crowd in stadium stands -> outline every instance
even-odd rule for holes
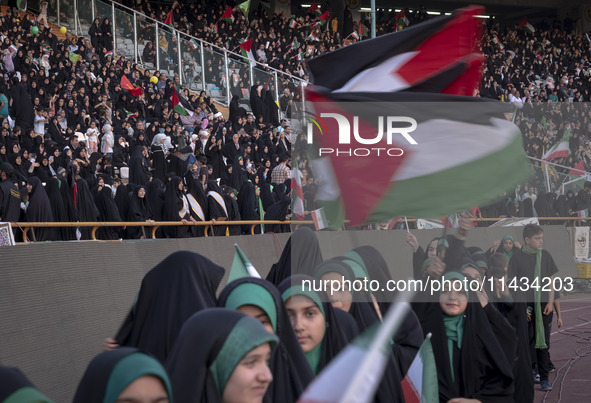
[[[1,19],[2,59],[0,85],[0,163],[19,188],[20,200],[7,203],[9,191],[3,188],[4,202],[0,214],[3,221],[140,221],[153,220],[192,221],[253,219],[285,219],[289,209],[289,174],[293,138],[290,122],[297,114],[303,87],[295,80],[285,80],[277,103],[274,89],[257,78],[250,88],[245,88],[246,66],[236,68],[236,83],[232,78],[229,116],[222,116],[209,93],[190,93],[177,76],[170,77],[164,72],[146,71],[123,57],[113,57],[113,32],[109,18],[95,20],[85,38],[68,35],[64,41],[36,22],[32,14],[21,17],[9,9]],[[567,124],[571,125],[570,156],[556,161],[571,167],[591,160],[591,146],[587,138],[588,115],[580,117],[576,102],[589,99],[586,39],[556,28],[541,27],[533,34],[511,28],[495,31],[496,26],[487,26],[482,49],[488,55],[481,95],[514,103],[517,112],[515,120],[522,129],[528,154],[538,158],[561,139]],[[304,12],[293,29],[283,15],[269,18],[262,6],[250,12],[248,22],[238,10],[232,25],[219,20],[227,5],[202,7],[199,3],[181,4],[172,10],[176,27],[205,40],[233,49],[245,38],[254,38],[253,52],[259,61],[306,79],[305,67],[297,58],[301,52],[308,58],[356,41],[350,34],[341,40],[336,19],[311,29],[314,18]],[[482,217],[548,215],[567,216],[590,207],[586,188],[578,193],[573,206],[568,195],[545,194],[543,171],[538,169],[532,187],[538,201],[519,190],[512,191],[494,207],[481,205]],[[316,185],[307,159],[299,161],[307,212],[313,210]],[[89,238],[88,230],[36,230],[36,240]],[[134,230],[101,229],[99,238],[144,237],[145,233]],[[159,229],[158,236],[199,236],[203,231],[187,227]],[[394,14],[380,14],[379,35],[394,30]],[[221,87],[225,86],[222,66],[208,66],[205,72]],[[141,3],[138,9],[160,21],[168,9],[153,10],[150,3]],[[425,13],[408,14],[412,24],[428,17]],[[229,234],[241,234],[249,229],[230,225]],[[256,231],[281,231],[287,228],[265,225]],[[358,26],[347,20],[345,32],[359,32]],[[559,110],[552,107],[551,102],[574,101]],[[143,56],[153,57],[153,46],[145,45]],[[122,175],[130,178],[128,186],[120,186]],[[553,191],[560,184],[558,174],[552,180]],[[173,92],[178,93],[179,105],[173,105]],[[217,234],[223,234],[227,228],[219,226]],[[195,113],[183,115],[187,108]]]

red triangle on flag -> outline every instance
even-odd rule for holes
[[[524,17],[519,24],[518,27],[521,27],[527,25],[528,21],[527,23],[527,17]]]
[[[248,52],[250,51],[253,43],[253,39],[249,39],[249,40],[244,42],[240,44],[240,48]]]
[[[415,50],[416,55],[391,74],[399,76],[411,86],[441,72],[456,64],[462,59],[473,53],[478,53],[477,42],[481,29],[478,20],[473,16],[484,13],[484,8],[479,6],[471,6],[464,9],[454,18],[449,21],[440,31],[429,37]],[[450,47],[450,43],[455,43],[455,48]],[[475,38],[469,41],[464,38]]]
[[[172,25],[173,24],[172,11],[172,9],[167,16],[164,22],[164,24]]]
[[[441,91],[441,93],[448,94],[468,96],[474,96],[474,90],[479,87],[481,80],[481,68],[485,58],[482,54],[473,54],[466,63],[466,67],[464,71],[460,76]]]
[[[318,10],[318,7],[315,0],[314,0],[308,10],[307,13],[314,12]]]
[[[409,154],[405,149],[403,156],[394,158],[387,155],[385,151],[377,155],[362,157],[331,153],[330,157],[344,203],[346,216],[353,226],[363,224],[369,217],[379,203],[390,190],[394,184],[391,179]],[[391,148],[403,148],[398,145],[388,145],[385,140],[370,146],[358,144],[352,137],[351,144],[347,145],[339,145],[338,124],[335,119],[325,119],[327,130],[326,134],[315,137],[323,148],[339,149],[360,147],[365,148],[372,147],[381,148],[385,150]],[[353,123],[353,117],[350,112],[328,98],[311,90],[306,89],[306,99],[314,105],[315,113],[319,115],[324,112],[329,113],[338,113],[348,118]],[[359,133],[375,133],[377,128],[359,118]]]

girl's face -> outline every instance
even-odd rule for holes
[[[116,401],[127,402],[169,402],[169,396],[165,389],[161,380],[157,377],[149,375],[145,375],[137,379],[125,388],[118,397]]]
[[[266,312],[258,306],[252,305],[242,305],[237,310],[243,313],[260,321],[263,326],[269,333],[274,334],[274,330],[270,319]]]
[[[465,312],[467,305],[467,296],[464,290],[464,283],[459,280],[453,280],[450,282],[445,282],[443,290],[440,295],[440,305],[444,314],[450,316],[457,316]]]
[[[340,309],[346,312],[349,312],[352,302],[353,296],[350,290],[343,290],[341,291],[333,292],[330,297],[330,301],[333,307],[333,308]],[[335,280],[339,283],[342,279],[342,274],[335,272],[329,272],[321,275],[321,281],[330,281]]]
[[[144,189],[143,187],[138,190],[138,197],[143,199],[145,196],[146,192],[145,187]]]
[[[222,403],[261,403],[269,385],[274,378],[269,368],[269,363],[271,356],[271,349],[269,343],[265,343],[249,352],[238,364],[234,369],[224,389]]]
[[[436,240],[431,241],[428,247],[427,252],[427,258],[434,257],[437,255],[437,247],[438,239],[434,239]]]
[[[310,352],[322,342],[325,332],[325,319],[316,303],[306,296],[300,295],[294,295],[285,302],[286,307],[293,329],[304,352]]]
[[[512,250],[514,245],[512,240],[510,239],[506,239],[503,243],[503,249],[507,252],[511,251]]]

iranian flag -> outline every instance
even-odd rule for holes
[[[301,61],[304,60],[305,56],[304,58],[304,54],[303,52],[299,52],[297,56],[297,61]]]
[[[518,26],[518,28],[520,28],[527,32],[532,33],[536,32],[535,31],[535,28],[530,24],[528,22],[526,17],[524,17]]]
[[[113,57],[114,55],[114,54],[113,50],[111,50],[104,53],[105,58],[106,57],[110,56]]]
[[[126,114],[127,118],[134,118],[138,117],[138,113],[136,112],[131,112],[125,109],[124,110]]]
[[[431,333],[429,333],[419,350],[408,371],[405,377],[402,381],[402,387],[406,403],[435,403],[439,402],[438,389],[438,382],[436,365],[431,342]]]
[[[220,20],[222,20],[228,23],[232,23],[234,22],[234,18],[232,12],[232,8],[228,6],[228,7],[221,17]]]
[[[315,228],[317,231],[328,227],[328,221],[325,212],[324,213],[324,208],[321,208],[316,210],[312,211],[311,215],[314,222]]]
[[[241,52],[243,56],[252,62],[256,61],[251,50],[253,42],[253,39],[249,39],[249,40],[242,43],[240,45]]]
[[[178,113],[182,116],[193,116],[194,112],[193,109],[187,100],[185,100],[182,96],[178,94],[175,88],[173,88],[172,102],[173,110]]]
[[[403,9],[395,16],[396,22],[396,30],[398,30],[398,27],[404,28],[408,27],[410,23],[408,19],[405,15],[405,10]]]
[[[291,19],[289,23],[289,27],[293,29],[297,25],[297,21],[295,19]]]
[[[548,161],[552,159],[566,157],[570,155],[569,141],[571,133],[570,126],[565,132],[562,139],[556,144],[547,151],[542,158],[543,160]]]
[[[319,38],[317,37],[312,33],[311,32],[307,39],[313,41],[319,41]]]
[[[391,352],[390,342],[408,312],[410,305],[404,301],[392,304],[381,325],[375,324],[358,337],[331,362],[311,383],[299,399],[297,403],[369,403],[374,401],[374,396],[382,379]]]
[[[120,84],[121,88],[122,88],[130,92],[130,93],[133,97],[137,97],[143,94],[143,90],[139,87],[136,87],[132,85],[128,78],[124,75],[123,75],[121,79]]]
[[[292,211],[298,219],[303,220],[305,217],[304,203],[303,192],[301,181],[300,173],[297,166],[297,159],[291,171],[291,187],[292,207]]]
[[[492,40],[494,44],[499,46],[502,49],[506,48],[505,47],[500,41],[496,35],[495,35]]]
[[[396,158],[376,151],[370,156],[327,153],[312,161],[315,174],[321,184],[315,199],[330,214],[344,214],[353,226],[369,222],[384,222],[395,216],[424,217],[446,216],[495,200],[502,191],[530,177],[519,128],[505,119],[506,105],[471,97],[481,81],[479,72],[482,61],[477,42],[481,28],[474,16],[483,13],[482,7],[468,7],[448,16],[442,16],[408,28],[403,31],[359,42],[307,61],[315,85],[306,87],[307,111],[321,117],[325,114],[337,114],[354,124],[353,128],[367,138],[376,139],[377,143],[361,143],[352,135],[349,143],[340,143],[340,123],[334,118],[325,118],[326,135],[313,128],[313,144],[324,150],[367,148],[388,149],[394,147],[399,150]],[[391,116],[394,109],[398,116],[412,117],[417,124],[410,134],[377,137],[378,117]],[[335,217],[328,216],[332,227]]]
[[[238,245],[234,244],[236,250],[233,262],[230,271],[227,283],[229,283],[239,278],[250,277],[261,278],[260,274],[252,264]]]
[[[189,46],[193,49],[191,50],[196,50],[199,46],[196,40],[195,39],[191,39],[189,42]],[[217,24],[216,25],[217,27]]]
[[[354,39],[359,40],[360,38],[359,34],[355,31],[354,30],[351,34],[351,37],[352,35]]]

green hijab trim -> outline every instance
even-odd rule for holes
[[[338,273],[343,276],[346,280],[353,281],[356,279],[351,277],[351,272],[347,270],[343,267],[342,262],[332,261],[328,261],[321,264],[316,270],[315,276],[318,280],[323,275],[327,273],[334,272]],[[348,265],[344,265],[348,267]]]
[[[315,347],[315,348],[308,352],[304,353],[307,360],[315,375],[317,375],[322,352],[322,342]]]
[[[348,266],[349,266],[353,273],[356,279],[366,279],[370,280],[369,275],[366,269],[365,265],[363,265],[359,263],[355,260],[347,258],[342,261],[344,263]]]
[[[53,402],[32,386],[27,386],[19,389],[6,398],[2,403],[53,403]]]
[[[513,249],[512,249],[508,252],[504,250],[504,244],[505,240],[509,239],[514,243],[515,241],[513,236],[509,235],[505,235],[502,239],[501,242],[502,252],[507,260],[508,261],[510,260],[513,254]]]
[[[102,403],[111,403],[115,402],[124,389],[136,380],[142,377],[151,375],[159,378],[162,382],[167,392],[169,400],[172,403],[172,390],[169,379],[162,365],[154,358],[143,353],[137,352],[129,355],[124,358],[116,364],[112,371],[106,386],[105,395]]]
[[[219,392],[222,396],[227,383],[236,367],[245,356],[252,350],[266,343],[270,343],[272,350],[278,341],[277,336],[266,331],[260,322],[253,318],[247,316],[239,320],[233,328],[226,339],[223,346],[212,364],[209,368]]]
[[[443,321],[448,344],[448,351],[450,362],[452,381],[455,381],[455,377],[453,363],[453,342],[455,341],[459,349],[462,347],[464,324],[465,319],[464,312],[455,316],[449,316],[444,313],[443,316]],[[448,272],[443,276],[442,280],[459,280],[463,282],[466,277],[462,274],[457,272]],[[468,299],[468,291],[465,289],[466,295]]]
[[[231,291],[225,303],[225,307],[232,310],[237,310],[240,306],[249,305],[257,306],[265,312],[269,318],[274,331],[275,333],[277,330],[277,308],[273,298],[269,292],[262,286],[256,283],[250,283],[246,282],[239,285]]]

